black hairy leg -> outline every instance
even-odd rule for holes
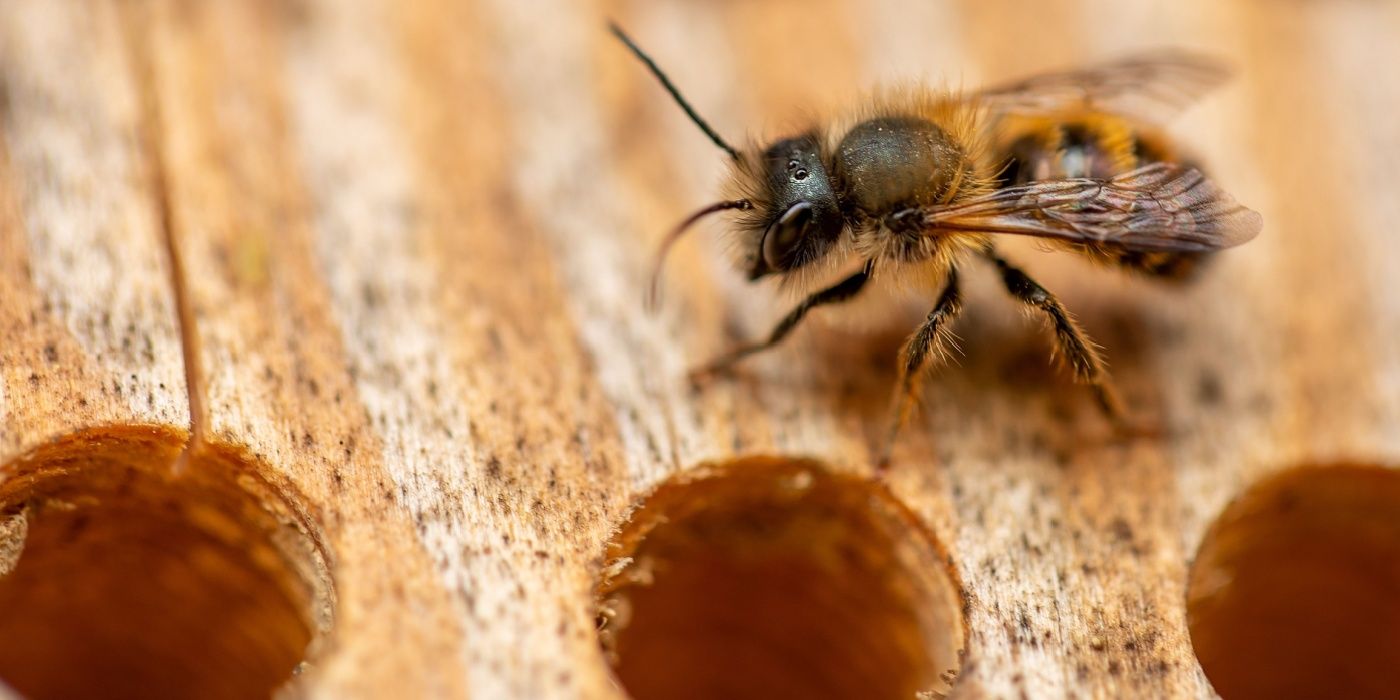
[[[950,269],[945,287],[934,307],[920,326],[909,338],[903,347],[888,431],[876,467],[877,473],[883,473],[890,464],[893,448],[899,433],[907,421],[918,394],[926,370],[931,360],[944,358],[951,343],[950,322],[961,312],[962,302],[956,269]]]
[[[867,284],[873,273],[873,261],[866,263],[862,270],[831,286],[811,294],[790,311],[773,329],[766,340],[743,345],[692,371],[691,376],[692,381],[700,381],[729,370],[732,366],[743,359],[776,346],[797,327],[810,310],[820,306],[844,302],[854,298]]]
[[[1119,429],[1128,428],[1125,411],[1112,385],[1104,363],[1096,346],[1055,296],[1024,272],[1001,257],[994,250],[988,249],[985,255],[997,265],[1006,290],[1016,299],[1030,308],[1043,314],[1053,329],[1059,354],[1069,366],[1077,381],[1090,385],[1102,411]]]

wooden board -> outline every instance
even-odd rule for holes
[[[970,270],[960,362],[936,373],[888,478],[889,491],[938,542],[962,602],[957,697],[1204,697],[1213,691],[1192,651],[1186,613],[1188,566],[1214,517],[1251,484],[1284,468],[1338,458],[1400,465],[1400,258],[1391,251],[1400,202],[1391,183],[1400,148],[1392,110],[1400,101],[1400,12],[1386,3],[1039,3],[1033,12],[1016,3],[770,2],[244,2],[17,0],[0,6],[0,489],[6,512],[0,570],[47,566],[0,586],[0,602],[62,598],[140,575],[157,559],[84,587],[84,564],[23,549],[26,533],[92,498],[179,513],[173,521],[258,555],[176,575],[194,583],[241,571],[277,613],[256,628],[200,640],[200,624],[155,626],[149,655],[182,669],[193,688],[236,672],[245,657],[268,678],[234,690],[265,693],[296,667],[287,690],[322,697],[620,697],[600,642],[594,588],[632,503],[668,477],[703,462],[760,454],[814,457],[843,473],[868,476],[885,417],[901,325],[863,334],[817,322],[731,379],[693,389],[685,370],[768,328],[790,301],[729,271],[717,223],[677,247],[658,315],[640,305],[652,249],[675,220],[716,198],[724,160],[604,29],[606,17],[624,23],[723,134],[759,138],[877,84],[920,79],[972,86],[1154,47],[1179,46],[1220,56],[1237,78],[1174,124],[1171,131],[1266,222],[1261,238],[1221,257],[1198,283],[1179,289],[1119,277],[1024,245],[1008,250],[1074,311],[1105,350],[1130,409],[1170,428],[1162,441],[1114,441],[1087,394],[1048,362],[1049,340],[1002,295],[988,270]],[[58,693],[64,659],[24,662],[53,671],[20,678],[1,672],[22,693]],[[173,619],[225,608],[238,591],[215,588]],[[133,613],[111,624],[131,635],[146,621]],[[122,545],[74,534],[75,541],[95,552]],[[201,648],[235,661],[203,667]]]

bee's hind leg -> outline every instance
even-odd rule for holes
[[[948,326],[961,310],[961,298],[956,270],[950,270],[945,287],[937,303],[921,325],[907,341],[902,351],[897,384],[888,431],[876,465],[877,474],[883,474],[890,465],[893,449],[900,431],[907,421],[919,390],[924,373],[931,358],[943,358],[951,336]]]
[[[1127,434],[1151,432],[1129,422],[1125,409],[1111,383],[1107,370],[1096,346],[1055,296],[1021,270],[1008,262],[989,247],[984,253],[999,269],[1006,290],[1020,302],[1046,315],[1054,331],[1059,352],[1071,368],[1077,380],[1090,386],[1101,409],[1118,430]]]
[[[717,374],[727,371],[736,363],[750,356],[777,346],[803,319],[810,310],[819,306],[847,301],[856,296],[866,285],[873,273],[873,261],[866,263],[862,270],[829,287],[809,295],[786,315],[773,329],[766,340],[743,345],[692,371],[690,375],[692,381],[699,382]]]

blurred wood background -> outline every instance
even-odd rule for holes
[[[1084,392],[1046,362],[1048,338],[1014,309],[985,271],[973,273],[959,333],[965,357],[928,382],[923,410],[897,452],[889,487],[944,544],[961,581],[968,635],[957,697],[1203,697],[1213,692],[1190,647],[1184,603],[1189,560],[1214,516],[1247,485],[1281,468],[1337,457],[1400,465],[1400,255],[1396,255],[1400,4],[1380,2],[1084,2],[714,1],[229,2],[8,0],[0,6],[0,455],[10,516],[84,444],[179,460],[176,474],[222,469],[275,493],[279,524],[309,551],[286,595],[322,610],[290,623],[314,642],[288,689],[320,697],[619,697],[597,639],[592,590],[607,540],[636,497],[689,464],[753,453],[805,455],[866,475],[883,420],[901,328],[866,336],[815,325],[731,380],[693,391],[684,371],[774,322],[789,301],[728,269],[716,223],[677,248],[659,315],[641,312],[645,269],[661,232],[715,195],[724,160],[604,29],[606,17],[626,25],[722,134],[776,135],[793,118],[895,80],[947,81],[967,87],[1166,45],[1204,51],[1233,65],[1237,79],[1172,124],[1172,131],[1239,200],[1264,214],[1265,232],[1183,290],[1125,279],[1025,247],[1014,254],[1073,310],[1102,345],[1131,410],[1169,425],[1168,440],[1115,443]],[[177,666],[200,644],[187,639],[147,651]],[[58,671],[15,686],[21,692],[52,692]]]

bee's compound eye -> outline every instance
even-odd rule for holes
[[[764,261],[769,268],[775,270],[783,270],[791,266],[791,258],[813,218],[813,205],[805,200],[794,204],[785,211],[780,218],[771,225],[763,239],[762,252]]]

